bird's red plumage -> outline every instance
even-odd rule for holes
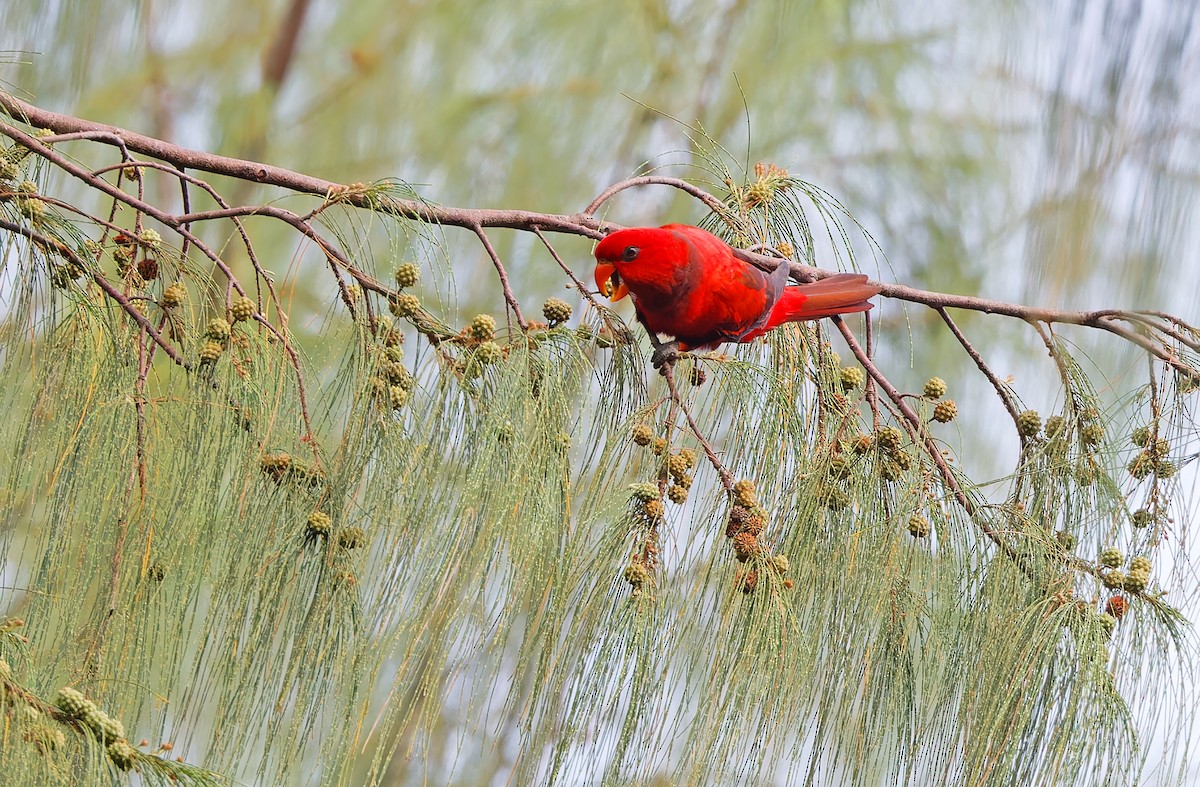
[[[693,226],[673,224],[657,228],[635,228],[617,231],[603,239],[595,248],[598,284],[614,271],[630,294],[640,320],[651,332],[674,336],[684,347],[710,347],[726,341],[748,341],[784,323],[870,309],[867,299],[880,292],[877,287],[867,284],[865,275],[839,274],[808,285],[786,286],[786,267],[771,275],[711,233]]]

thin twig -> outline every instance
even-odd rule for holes
[[[28,228],[0,218],[0,228],[25,237],[64,256],[82,270],[140,326],[168,355],[177,364],[187,370],[192,368],[162,336],[136,306],[101,274],[88,265],[71,249],[60,241]]]
[[[536,225],[530,229],[541,241],[557,264],[571,280],[581,295],[599,310],[599,305],[595,299],[589,287],[575,275],[573,271],[562,259],[553,246]]]
[[[907,422],[910,431],[923,445],[943,480],[963,509],[974,519],[978,510],[975,503],[962,488],[937,445],[918,415],[908,403],[904,396],[877,367],[861,346],[845,321],[836,315],[832,318],[852,352],[866,371],[884,392]],[[979,521],[980,529],[995,543],[1002,548],[1009,549],[998,533],[985,522]]]
[[[679,394],[674,377],[674,364],[667,364],[662,367],[662,373],[667,383],[673,403],[682,411],[691,431],[700,444],[703,451],[711,464],[717,472],[726,491],[732,494],[734,483],[734,478],[732,474],[719,459],[715,450],[701,431],[683,397]]]
[[[94,176],[88,171],[46,145],[41,144],[37,139],[5,124],[0,124],[0,132],[16,140],[64,171],[82,181],[93,188],[114,198],[130,206],[136,211],[150,216],[187,238],[229,277],[233,278],[232,272],[218,255],[198,238],[183,227],[180,222],[176,221],[173,215],[131,195],[101,178]],[[84,214],[76,208],[65,205],[73,210]],[[3,94],[0,94],[0,106],[3,102]]]
[[[541,241],[558,265],[571,280],[582,296],[589,302],[606,326],[615,334],[618,329],[610,316],[609,311],[601,306],[585,283],[578,278],[570,267],[566,264],[553,246],[536,225],[531,230]]]
[[[1200,352],[1200,343],[1193,338],[1185,336],[1172,326],[1178,326],[1184,330],[1195,331],[1190,327],[1174,316],[1140,311],[1122,312],[1118,319],[1123,319],[1129,322],[1142,325],[1172,338],[1195,352]],[[1155,321],[1152,317],[1163,320],[1167,325]]]
[[[254,208],[231,208],[221,194],[210,184],[179,169],[156,162],[132,162],[122,165],[113,165],[95,170],[92,174],[101,175],[109,170],[127,166],[133,166],[158,170],[173,176],[180,180],[183,191],[183,213],[172,218],[187,233],[182,235],[183,243],[180,255],[181,259],[186,259],[190,238],[190,224],[197,221],[222,218],[231,218],[240,236],[244,248],[255,272],[266,285],[272,302],[279,312],[281,305],[273,287],[273,283],[267,273],[262,267],[241,217],[255,215],[258,211]],[[220,206],[220,210],[191,213],[188,184],[194,185],[202,189]],[[229,281],[234,290],[249,298],[249,293],[236,277],[231,277]],[[261,296],[257,302],[258,310],[262,310]]]
[[[938,307],[934,309],[943,320],[951,332],[974,362],[980,371],[992,385],[1011,417],[1016,428],[1020,431],[1018,420],[1018,413],[1008,390],[993,372],[944,307]]]
[[[170,171],[178,175],[179,182],[181,193],[181,208],[185,214],[191,211],[190,203],[189,178],[186,171],[181,168],[172,167]],[[184,235],[180,251],[180,260],[187,260],[190,245],[190,241]],[[190,233],[191,227],[184,222],[180,225]]]
[[[838,327],[855,356],[893,402],[912,430],[920,434],[925,452],[933,462],[939,476],[949,489],[958,503],[981,531],[1024,571],[1031,580],[1037,581],[1034,569],[1029,563],[1027,558],[1001,537],[1000,533],[981,516],[980,508],[962,488],[933,437],[923,426],[918,415],[909,405],[902,394],[891,384],[861,347],[847,325],[840,317],[834,316],[832,320]],[[1071,555],[1066,561],[1074,568],[1096,576],[1100,575],[1100,567]]]
[[[523,316],[518,302],[513,292],[504,266],[482,226],[476,225],[469,228],[477,235],[496,269],[504,297],[509,308],[515,317],[522,331],[527,330],[528,326]]]
[[[641,176],[624,180],[610,186],[594,199],[583,211],[583,215],[592,216],[609,199],[619,192],[634,187],[646,185],[664,185],[676,188],[698,199],[715,213],[723,213],[727,211],[727,206],[718,198],[706,191],[682,179],[665,176]]]
[[[117,169],[133,162],[133,158],[120,136],[107,131],[99,131],[89,130],[63,134],[57,134],[38,138],[43,144],[50,145],[61,142],[82,140],[102,142],[116,146],[121,150],[122,163],[113,167]]]
[[[306,390],[301,368],[301,363],[298,353],[282,333],[260,313],[256,313],[253,318],[279,339],[289,359],[297,378],[297,389],[300,407],[300,411],[305,430],[305,441],[311,440],[316,445],[315,436],[309,415]]]

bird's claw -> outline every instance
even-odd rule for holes
[[[684,354],[680,351],[678,340],[657,345],[651,357],[651,362],[654,367],[662,372],[665,367],[671,366]]]

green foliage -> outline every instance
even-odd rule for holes
[[[790,782],[830,769],[857,783],[910,781],[925,773],[972,784],[1035,781],[1047,773],[1114,780],[1138,767],[1136,748],[1120,745],[1156,725],[1155,710],[1136,714],[1120,685],[1162,679],[1152,668],[1184,654],[1187,641],[1144,556],[1158,553],[1175,492],[1164,465],[1194,427],[1186,411],[1164,405],[1185,392],[1154,376],[1135,450],[1150,456],[1149,528],[1097,528],[1096,522],[1127,521],[1129,488],[1093,383],[1065,344],[1047,338],[1065,403],[1044,438],[1036,412],[1013,414],[1023,448],[999,503],[956,467],[938,432],[958,414],[943,382],[906,397],[892,391],[847,324],[842,335],[871,375],[848,380],[823,325],[787,325],[747,351],[696,354],[651,377],[627,326],[588,297],[579,327],[566,300],[547,301],[549,323],[521,323],[515,309],[464,319],[437,295],[343,288],[321,335],[328,371],[295,350],[273,284],[255,321],[235,320],[247,299],[222,295],[220,264],[206,270],[160,239],[153,246],[166,275],[143,279],[146,249],[118,234],[115,255],[50,214],[23,217],[50,240],[9,236],[32,295],[6,324],[3,449],[14,458],[2,499],[20,566],[28,566],[25,635],[43,654],[19,703],[37,708],[45,677],[77,681],[107,710],[64,700],[72,737],[29,733],[47,768],[59,749],[93,740],[97,766],[202,782],[226,773],[265,782],[301,781],[314,766],[347,783],[385,783],[398,760],[433,756],[457,735],[481,742],[496,725],[521,734],[514,779],[571,782],[587,773],[614,784],[664,777],[695,783],[762,782],[781,769]],[[812,256],[814,223],[827,224],[842,208],[779,170],[761,166],[758,183],[732,189],[713,225]],[[204,742],[203,770],[131,746],[124,734],[171,725]],[[361,248],[349,189],[324,202],[323,222],[343,247]],[[1120,539],[1139,555],[1126,573],[1120,552],[1093,563],[1066,548],[1070,536],[1083,546]],[[68,249],[87,265],[87,278],[66,285],[45,274]],[[1137,614],[1121,622],[1097,608],[1102,587],[1125,592]],[[849,266],[856,260],[850,228],[824,230]],[[397,259],[364,256],[358,282],[395,269]],[[395,234],[420,238],[425,229],[387,210]],[[201,343],[195,365],[172,349]],[[22,665],[30,657],[7,646],[0,655]],[[53,311],[36,306],[47,294],[63,300]],[[778,753],[805,748],[811,759],[781,758]]]
[[[148,130],[169,116],[170,91],[190,86],[189,132],[221,152],[286,163],[345,181],[399,170],[422,188],[391,180],[346,186],[315,199],[212,178],[229,203],[293,208],[332,242],[295,249],[295,227],[198,221],[187,245],[168,227],[116,204],[61,186],[61,173],[15,144],[0,159],[0,219],[5,301],[0,333],[1,548],[11,570],[0,634],[0,711],[8,726],[0,767],[32,784],[107,783],[131,767],[148,783],[585,783],[1120,784],[1178,769],[1182,751],[1145,761],[1155,735],[1192,713],[1177,682],[1194,679],[1193,636],[1176,609],[1195,599],[1192,567],[1176,536],[1195,435],[1191,382],[1154,360],[1147,375],[1106,375],[1090,347],[1040,332],[1057,374],[1043,427],[1030,378],[978,380],[940,321],[877,310],[875,363],[911,390],[894,401],[828,325],[787,325],[754,346],[684,357],[669,382],[649,369],[638,326],[574,291],[530,235],[495,240],[528,322],[522,326],[471,234],[417,223],[390,207],[390,198],[573,211],[648,155],[675,144],[724,201],[704,223],[732,241],[826,268],[880,267],[884,256],[850,214],[874,226],[906,283],[935,278],[953,292],[979,292],[986,265],[970,243],[1008,225],[969,222],[993,194],[991,121],[912,104],[907,81],[931,76],[940,35],[894,25],[902,6],[848,4],[607,7],[530,2],[490,10],[429,3],[399,17],[363,3],[333,15],[281,85],[258,73],[267,6],[218,5],[221,27],[165,38],[160,17],[131,11],[84,24],[75,4],[0,11],[8,28],[55,29],[87,45],[55,47],[24,84],[41,94],[103,78],[76,111]],[[1086,277],[1078,262],[1099,248],[1094,199],[1080,193],[1036,212],[1031,243],[1073,283]],[[124,166],[103,176],[159,206],[177,198],[178,182]],[[740,162],[745,126],[796,173]],[[653,193],[635,206],[639,224],[682,214],[682,201]],[[1013,452],[976,439],[989,406],[998,411]],[[103,717],[50,706],[62,686],[76,687]],[[1179,363],[1195,368],[1191,326],[1175,324]],[[91,168],[113,164],[74,142],[55,145]],[[82,70],[101,50],[121,52],[119,66]],[[969,316],[961,323],[973,337],[994,330]],[[157,119],[138,118],[142,85]],[[131,48],[131,18],[152,48]],[[586,246],[562,256],[580,274]],[[217,208],[195,187],[192,211]],[[1030,333],[1009,322],[1025,356]],[[1002,479],[978,471],[1004,460]],[[1089,144],[1085,170],[1102,166]]]

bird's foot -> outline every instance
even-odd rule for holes
[[[651,357],[651,364],[662,373],[665,367],[673,366],[674,364],[683,354],[679,347],[679,341],[672,341],[657,345]]]

